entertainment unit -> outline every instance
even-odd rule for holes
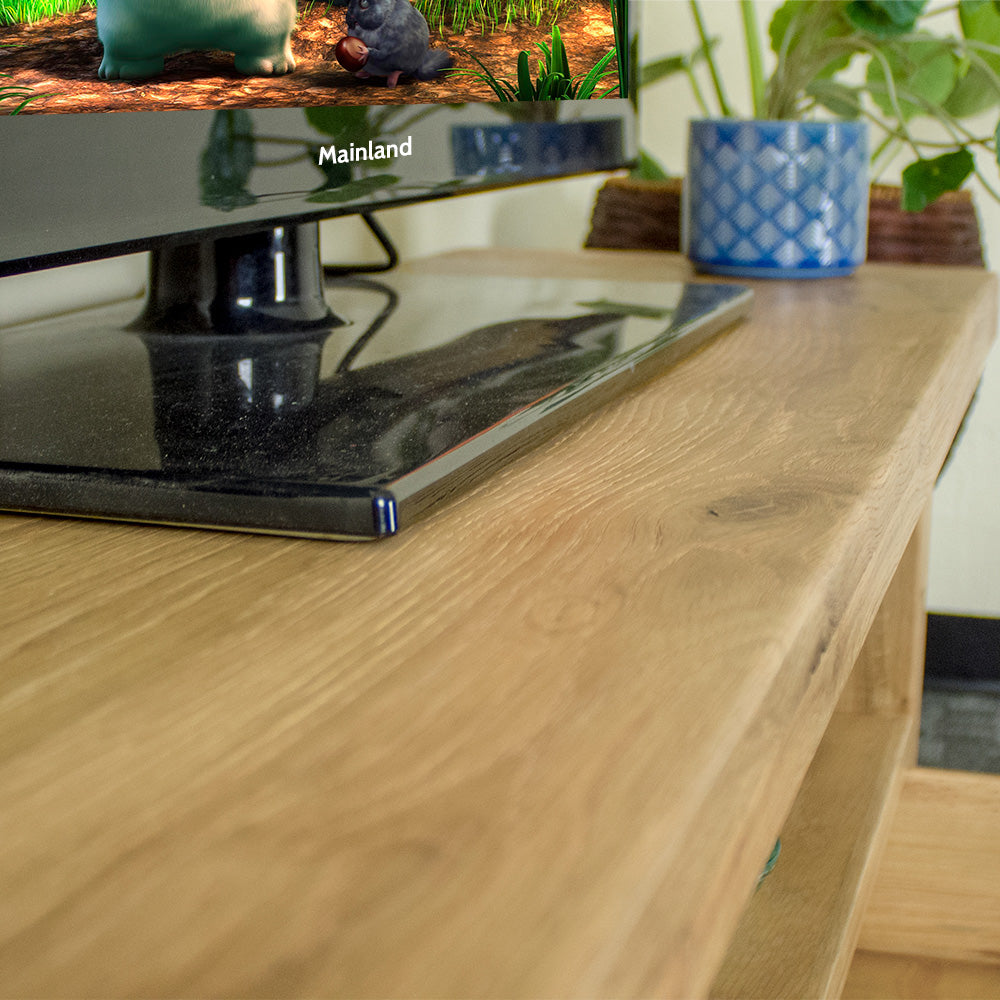
[[[387,273],[323,274],[316,262],[316,217],[371,209],[393,195],[436,198],[463,185],[408,191],[373,161],[379,146],[418,157],[417,127],[435,114],[421,105],[401,138],[371,106],[342,133],[326,111],[291,109],[308,127],[242,109],[22,116],[0,123],[0,164],[22,171],[3,196],[7,266],[57,290],[67,272],[42,265],[140,246],[152,251],[149,301],[88,310],[0,333],[0,485],[12,506],[46,510],[55,490],[99,516],[171,518],[232,504],[236,527],[309,533],[332,507],[326,481],[303,484],[302,460],[337,453],[340,476],[358,463],[441,449],[426,466],[472,457],[439,486],[380,507],[386,530],[484,472],[496,473],[388,544],[361,545],[0,514],[0,982],[11,996],[786,997],[899,995],[1000,996],[997,778],[916,769],[930,497],[996,338],[997,280],[980,269],[875,265],[837,282],[761,282],[748,320],[662,377],[649,379],[499,470],[497,460],[673,359],[747,307],[744,292],[690,282],[691,264],[674,253],[491,250],[406,262]],[[468,108],[496,130],[454,131],[450,157],[481,156],[490,164],[469,188],[490,188],[526,147],[548,150],[549,110],[512,123],[497,108]],[[44,116],[58,135],[118,139],[118,148],[93,143],[91,176],[60,166],[56,189],[40,160]],[[153,84],[87,80],[54,101],[155,99]],[[495,442],[495,408],[513,387],[529,405],[506,416],[520,434]],[[120,510],[125,499],[188,490],[170,511]],[[297,505],[313,512],[304,527],[246,522]],[[302,62],[296,72],[326,95],[329,72]],[[88,211],[106,243],[71,237]],[[175,63],[207,94],[196,53]],[[338,91],[356,97],[370,85],[340,73]],[[178,204],[213,221],[183,230]],[[435,387],[429,410],[412,398],[422,383]],[[299,170],[300,204],[279,177]],[[254,95],[280,98],[281,79]],[[192,146],[173,141],[198,122]],[[92,203],[102,181],[116,193]]]
[[[996,278],[984,271],[875,265],[844,282],[761,282],[751,317],[684,363],[575,424],[386,544],[355,545],[35,518],[0,517],[1,734],[0,979],[12,996],[471,997],[832,997],[891,950],[929,986],[957,958],[957,975],[991,974],[992,990],[942,989],[943,996],[996,996],[999,870],[995,840],[1000,804],[995,782],[911,770],[918,726],[928,499],[980,375],[996,331]],[[486,251],[403,265],[425,274],[686,280],[691,266],[675,253]],[[847,997],[896,996],[870,976]],[[778,836],[783,846],[775,869],[756,887]]]

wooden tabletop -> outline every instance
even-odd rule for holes
[[[995,332],[995,279],[985,271],[867,265],[852,279],[758,283],[752,317],[652,382],[588,417],[393,539],[363,545],[7,515],[0,517],[0,990],[4,996],[505,996],[691,995],[707,989],[965,411]],[[590,251],[577,254],[461,254],[421,264],[424,271],[609,275],[651,280],[690,277],[686,262],[672,255]]]

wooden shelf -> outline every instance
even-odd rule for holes
[[[844,1000],[974,1000],[995,1000],[1000,994],[1000,965],[946,960],[926,957],[860,951],[856,953],[842,996]]]
[[[895,810],[903,770],[916,760],[924,648],[924,602],[930,518],[925,516],[917,525],[884,595],[789,815],[781,831],[783,859],[749,902],[712,990],[716,998],[777,997],[792,999],[839,996],[848,973],[866,904]]]
[[[860,945],[865,950],[938,958],[962,962],[1000,964],[1000,776],[917,768],[906,773],[899,808],[861,934]]]
[[[748,997],[813,998],[838,995],[846,976],[875,862],[888,829],[897,789],[899,768],[909,742],[910,718],[837,714],[828,728],[781,835],[782,850],[773,872],[762,882],[746,910],[724,964],[712,988],[712,997],[744,999]]]
[[[0,516],[0,886],[0,983],[17,996],[702,997],[711,989],[800,996],[835,991],[844,975],[903,764],[913,761],[928,498],[981,374],[996,328],[996,278],[980,270],[870,266],[845,281],[758,282],[751,317],[673,369],[587,417],[391,540],[363,546],[13,516]],[[409,268],[453,280],[509,274],[692,280],[689,264],[674,254],[457,253]],[[783,830],[783,851],[774,874],[754,893],[759,868]]]
[[[1000,997],[1000,776],[914,768],[905,773],[898,809],[862,926],[859,945],[843,994],[849,1000],[904,998],[908,1000],[975,1000]]]

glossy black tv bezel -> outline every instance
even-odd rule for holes
[[[310,181],[260,178],[253,203],[218,208],[202,204],[194,183],[215,120],[220,113],[250,114],[256,135],[281,136],[292,142],[323,144],[331,141],[307,122],[305,107],[251,109],[171,110],[60,114],[42,113],[0,114],[0,173],[5,189],[0,199],[0,276],[148,250],[165,244],[252,233],[265,226],[304,223],[544,181],[617,170],[635,164],[638,154],[638,112],[635,97],[509,104],[382,104],[375,84],[369,116],[412,111],[413,157],[393,159],[390,170],[401,177],[398,186],[339,204],[315,204]],[[456,130],[482,125],[493,129],[571,129],[583,122],[603,122],[621,137],[614,151],[587,152],[564,163],[520,162],[511,170],[463,164],[455,151]],[[631,0],[628,14],[630,49],[634,54],[638,44],[638,0]],[[356,105],[326,105],[330,110],[358,111]],[[419,102],[419,84],[412,91]]]

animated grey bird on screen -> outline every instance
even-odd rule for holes
[[[349,0],[346,22],[350,36],[359,40],[365,47],[362,66],[355,74],[360,77],[385,77],[388,86],[395,87],[401,76],[410,76],[420,80],[432,80],[439,72],[452,64],[451,56],[446,50],[431,48],[429,28],[425,19],[409,0]]]

